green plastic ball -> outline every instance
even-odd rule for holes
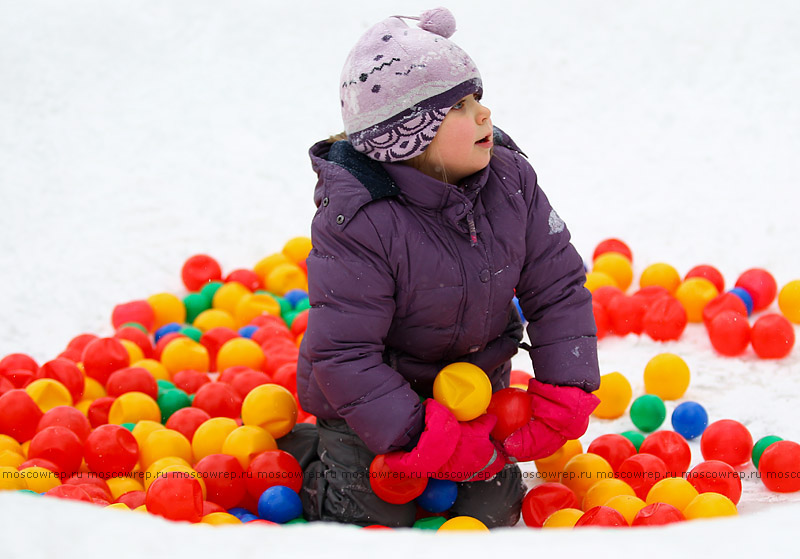
[[[413,527],[425,530],[432,530],[436,531],[445,523],[447,519],[443,517],[439,516],[433,516],[431,517],[422,518],[413,523]]]
[[[621,433],[621,435],[629,440],[635,447],[637,452],[639,451],[641,444],[645,441],[645,436],[641,433],[637,431],[626,431]]]
[[[762,453],[773,443],[783,440],[780,436],[769,435],[758,440],[753,447],[751,456],[754,467],[758,468],[759,463]]]
[[[308,298],[305,298],[300,301],[296,304],[295,309],[298,312],[300,312],[311,307],[310,302]]]
[[[201,293],[190,293],[185,297],[183,301],[186,311],[186,323],[193,323],[196,317],[202,312],[211,308],[211,300]]]
[[[282,317],[287,326],[291,328],[291,326],[296,317],[299,311],[291,310],[281,315],[283,316]]]
[[[191,401],[188,395],[183,391],[176,388],[163,391],[159,394],[157,402],[161,411],[162,419],[162,423],[166,423],[170,416],[178,410],[187,407],[191,406]]]
[[[183,334],[188,337],[199,343],[202,336],[202,331],[196,327],[190,326],[185,326],[179,330],[179,333]]]
[[[204,296],[210,301],[213,301],[213,298],[217,291],[224,283],[219,281],[214,281],[208,283],[202,287],[199,293]]]
[[[662,399],[655,395],[648,394],[638,397],[632,404],[630,410],[630,417],[635,426],[642,431],[648,433],[652,432],[659,428],[663,423],[666,417],[666,408]]]
[[[129,423],[122,423],[121,426],[125,428],[129,431],[132,432],[135,427],[135,425],[137,424],[128,422]]]
[[[176,387],[172,382],[164,379],[158,379],[156,381],[158,389],[158,397],[165,391],[175,389]]]
[[[308,521],[302,517],[298,517],[298,518],[293,519],[283,524],[283,525],[302,524],[308,523]]]

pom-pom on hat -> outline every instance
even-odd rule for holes
[[[378,161],[388,162],[406,160],[422,153],[431,142],[450,108],[462,98],[473,93],[482,94],[481,77],[474,62],[462,49],[448,39],[455,31],[455,18],[445,7],[424,11],[419,17],[392,16],[371,27],[358,41],[349,54],[342,70],[340,95],[344,126],[349,140],[355,149]],[[410,27],[403,19],[418,20],[417,27]]]

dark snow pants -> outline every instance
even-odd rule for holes
[[[301,494],[305,518],[310,521],[321,520],[365,525],[378,524],[393,527],[410,527],[416,519],[416,506],[413,502],[402,505],[389,504],[376,496],[370,488],[368,469],[375,456],[343,420],[319,420],[318,425],[300,424],[289,434],[278,440],[279,447],[296,457],[305,472]],[[522,500],[526,490],[519,468],[515,465],[508,465],[492,480],[459,483],[457,500],[448,513],[451,517],[463,515],[479,519],[490,528],[515,525],[519,519]]]

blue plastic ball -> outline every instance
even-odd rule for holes
[[[260,518],[271,521],[276,523],[283,524],[302,515],[302,504],[300,498],[296,492],[286,486],[280,485],[276,485],[265,490],[260,497],[258,501],[258,513]]]
[[[161,337],[173,332],[177,332],[184,326],[180,324],[173,322],[174,323],[169,323],[157,329],[154,333],[154,342],[157,343]]]
[[[294,289],[289,291],[284,295],[284,299],[294,308],[301,301],[308,298],[308,294],[304,290],[300,289]]]
[[[232,515],[242,520],[246,516],[255,516],[251,511],[245,508],[241,507],[235,507],[228,510],[227,512]]]
[[[457,497],[458,487],[454,481],[431,478],[422,494],[416,499],[416,503],[425,510],[434,513],[438,513],[446,511],[454,504]]]
[[[250,325],[242,327],[238,331],[239,335],[244,338],[251,338],[253,334],[258,328],[257,326]]]
[[[516,307],[517,310],[523,323],[527,322],[527,321],[523,314],[518,298],[515,295],[513,298],[513,302]]]
[[[674,430],[688,440],[694,439],[703,433],[708,424],[708,416],[706,411],[703,406],[695,402],[687,401],[677,406],[674,410],[672,414],[671,420]]]
[[[746,307],[748,315],[749,317],[753,311],[753,301],[752,297],[748,291],[743,288],[739,287],[733,287],[729,292],[736,295],[742,300]]]

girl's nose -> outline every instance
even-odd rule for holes
[[[481,105],[477,113],[477,122],[482,123],[486,120],[491,116],[491,112],[489,108],[485,106]]]

